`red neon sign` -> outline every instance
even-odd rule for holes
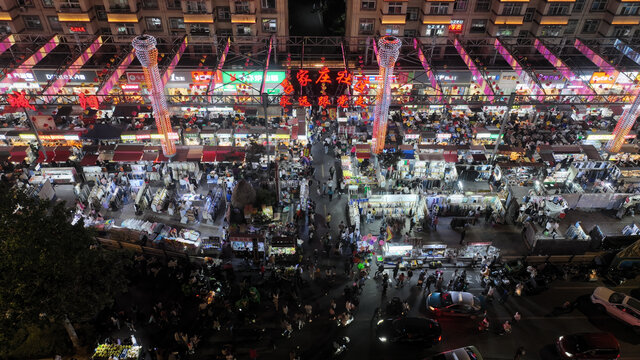
[[[311,83],[311,80],[308,75],[308,70],[299,70],[296,74],[297,79],[300,85],[304,87],[305,85],[306,87],[310,81]]]
[[[358,77],[358,79],[354,87],[354,90],[360,93],[366,93],[368,92],[369,84],[369,79],[361,76],[362,77]]]
[[[293,104],[290,101],[290,97],[288,96],[281,96],[280,101],[280,105],[283,107],[291,106]]]
[[[323,107],[327,107],[327,106],[331,105],[331,103],[328,96],[327,95],[323,95],[318,98],[318,105]]]
[[[340,83],[344,84],[348,86],[351,86],[352,82],[352,76],[347,70],[343,70],[343,71],[338,72],[338,75],[336,79],[337,82]]]
[[[448,29],[450,33],[462,33],[463,27],[463,20],[451,20],[451,22]]]
[[[78,93],[78,100],[79,104],[83,109],[84,110],[90,109],[94,109],[98,110],[99,106],[98,100],[96,96],[87,96],[83,93]]]
[[[345,95],[340,95],[337,99],[337,103],[339,107],[343,108],[347,108],[349,106],[348,103],[348,97]]]
[[[84,33],[86,32],[86,28],[82,26],[70,26],[69,28],[70,32],[75,33]]]
[[[29,103],[28,98],[27,100],[25,91],[19,92],[14,91],[13,93],[9,94],[7,100],[12,107],[17,108],[24,107],[22,108],[27,108],[35,111],[35,107]]]
[[[283,90],[287,95],[290,95],[294,90],[293,85],[285,78],[281,83]]]
[[[308,107],[312,106],[310,102],[308,101],[308,97],[306,96],[300,96],[298,100],[299,104],[299,106],[304,107]]]
[[[330,72],[329,68],[325,67],[323,67],[323,68],[319,70],[319,75],[317,81],[316,79],[316,84],[321,83],[332,83],[332,82],[329,76],[329,72]]]

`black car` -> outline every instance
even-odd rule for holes
[[[376,330],[376,336],[381,343],[390,342],[419,342],[428,345],[438,344],[441,340],[441,328],[438,322],[427,318],[409,317],[402,317],[400,318],[389,318],[378,322]]]

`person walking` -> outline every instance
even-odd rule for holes
[[[396,263],[396,264],[393,270],[393,278],[396,279],[398,275],[399,269],[399,263]]]
[[[326,226],[329,230],[330,229],[331,215],[332,214],[327,214],[326,217]]]
[[[459,244],[462,245],[463,245],[464,240],[466,235],[466,228],[463,228],[463,229],[460,234],[460,240]]]
[[[400,273],[400,274],[397,279],[397,284],[396,284],[398,288],[401,287],[405,286],[404,285],[405,276],[404,273]]]
[[[433,223],[433,230],[436,231],[437,231],[437,227],[439,220],[438,216],[434,216]]]
[[[525,348],[522,346],[520,346],[516,351],[515,355],[514,356],[514,360],[519,360],[523,359],[523,357],[526,353]]]

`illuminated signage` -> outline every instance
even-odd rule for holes
[[[18,135],[21,139],[28,140],[36,140],[36,138],[35,134],[31,133],[22,133]]]
[[[211,81],[211,79],[214,73],[213,71],[194,71],[192,72],[191,73],[191,77],[193,82],[207,82]]]
[[[140,91],[140,85],[138,84],[123,84],[122,83],[121,88],[124,91],[131,92]]]
[[[587,141],[606,141],[610,140],[614,138],[614,134],[591,134],[587,136]],[[636,134],[629,134],[624,137],[626,139],[634,139],[636,136]]]
[[[261,83],[262,81],[263,74],[261,71],[253,72],[231,71],[227,72],[222,72],[222,82],[226,84],[227,83]],[[279,84],[283,82],[286,77],[286,73],[283,71],[268,71],[266,76],[265,83],[275,83]]]
[[[86,32],[86,28],[83,26],[69,26],[69,31],[73,33],[84,33]]]
[[[172,73],[169,78],[169,81],[174,82],[184,82],[186,81],[186,77],[182,75],[177,75],[176,73]]]
[[[447,139],[451,138],[452,135],[449,133],[439,133],[436,135],[438,139]]]
[[[41,134],[40,137],[43,140],[68,140],[70,141],[79,140],[79,135],[75,134],[64,135],[52,134],[51,135],[47,134]],[[35,134],[34,137],[35,139]]]
[[[589,81],[592,84],[614,84],[618,76],[618,73],[613,74],[609,75],[605,72],[594,72],[592,76]]]
[[[43,83],[48,83],[51,81],[63,80],[67,83],[73,84],[88,83],[94,83],[97,79],[97,75],[95,71],[85,70],[81,70],[74,73],[66,71],[59,73],[49,70],[40,70],[34,69],[32,71],[36,81]]]
[[[32,72],[14,72],[12,73],[7,74],[7,78],[9,79],[16,80],[23,80],[27,82],[35,82],[35,78]]]
[[[463,20],[451,20],[450,24],[449,25],[449,32],[452,33],[462,33],[463,29]]]

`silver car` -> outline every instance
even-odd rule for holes
[[[431,360],[483,360],[482,356],[478,350],[475,346],[468,346],[466,347],[460,348],[448,351],[435,355]]]
[[[591,300],[598,308],[602,312],[607,312],[612,316],[634,327],[636,331],[640,331],[640,301],[623,293],[616,292],[610,289],[603,287],[597,287],[591,296]]]

